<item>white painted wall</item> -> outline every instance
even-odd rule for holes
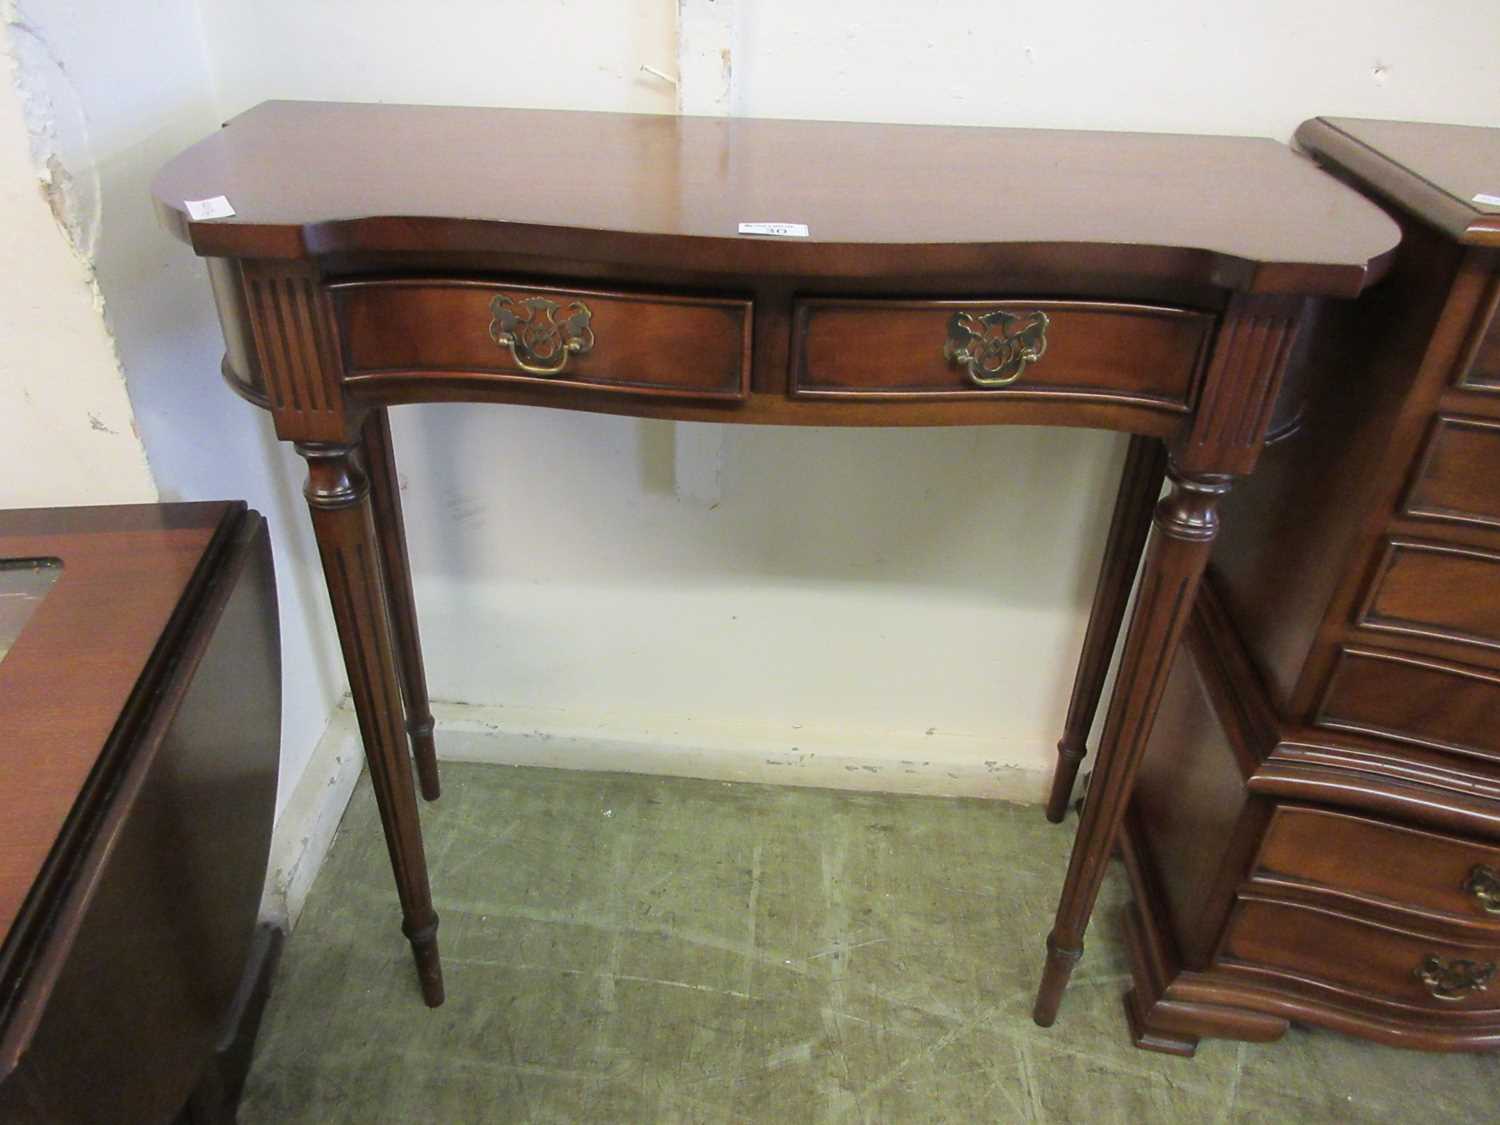
[[[282,771],[277,809],[284,806],[345,689],[301,496],[302,464],[275,441],[266,416],[231,396],[216,375],[223,347],[203,267],[188,249],[159,229],[150,201],[149,180],[173,154],[215,129],[220,121],[196,7],[192,0],[117,5],[81,0],[22,0],[5,8],[5,44],[16,71],[0,93],[0,180],[6,204],[0,228],[8,252],[0,278],[0,448],[4,448],[0,504],[102,503],[123,500],[244,499],[267,516],[276,552],[285,674]],[[33,154],[23,167],[14,153],[23,143],[14,119],[25,105]],[[37,167],[54,179],[58,219],[49,214],[37,181]],[[17,395],[25,409],[8,408]]]
[[[786,0],[739,1],[740,36],[735,113],[763,116],[1260,135],[1286,141],[1300,122],[1313,115],[1363,116],[1490,125],[1500,124],[1499,6],[1491,0],[1272,0],[1235,4],[1182,0],[1058,0],[1041,4],[1019,0],[946,0],[926,7],[847,0],[825,0],[815,5]]]
[[[515,0],[444,0],[426,5],[397,0],[276,0],[250,4],[227,0],[200,0],[205,40],[222,107],[227,117],[272,97],[476,105],[495,105],[667,112],[673,108],[673,87],[639,70],[643,63],[671,73],[675,62],[675,5],[669,0],[610,3],[603,0],[554,0],[548,4]]]
[[[434,697],[482,705],[467,729],[494,728],[513,737],[582,727],[622,746],[649,742],[651,732],[695,730],[730,747],[760,746],[767,756],[840,743],[933,747],[932,768],[972,768],[977,755],[1045,775],[1063,712],[1122,442],[1112,435],[1041,430],[822,432],[682,426],[517,409],[429,406],[393,412]],[[673,111],[675,89],[639,69],[683,70],[682,109],[757,115],[1255,133],[1281,138],[1315,112],[1500,123],[1500,83],[1492,48],[1500,34],[1500,5],[1274,1],[1255,5],[951,2],[924,8],[857,1],[681,0],[681,42],[675,41],[673,4],[450,2],[419,9],[395,1],[203,0],[205,41],[224,113],[272,96]],[[984,176],[956,159],[933,174]]]

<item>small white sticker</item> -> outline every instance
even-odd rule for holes
[[[807,224],[779,222],[740,222],[738,226],[738,233],[744,235],[766,235],[780,237],[797,237],[804,238],[810,236]]]
[[[1500,195],[1484,193],[1480,193],[1473,196],[1473,202],[1483,205],[1494,206],[1500,206]]]
[[[236,213],[225,196],[218,196],[202,200],[185,200],[184,204],[192,220],[199,221],[231,217]]]

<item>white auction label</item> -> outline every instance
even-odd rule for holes
[[[202,200],[185,200],[184,204],[192,220],[198,221],[231,217],[236,213],[225,196],[218,196]]]
[[[740,222],[738,226],[738,234],[765,235],[781,237],[800,237],[804,238],[809,236],[809,229],[807,224],[779,222]]]
[[[1494,206],[1500,206],[1500,195],[1485,193],[1480,193],[1473,196],[1473,202],[1483,205]]]

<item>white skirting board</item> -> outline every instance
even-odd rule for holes
[[[289,931],[296,923],[308,892],[328,852],[365,762],[354,713],[347,698],[337,707],[274,826],[266,881],[259,916]]]
[[[998,743],[992,738],[938,730],[900,731],[773,725],[641,714],[594,714],[538,708],[437,703],[433,707],[440,760],[647,774],[935,796],[968,797],[1035,803],[1044,801],[1056,753],[1051,744]],[[328,851],[364,763],[355,718],[347,698],[335,712],[275,826],[262,917],[292,927]]]
[[[763,724],[632,713],[590,713],[526,707],[434,704],[439,759],[586,770],[672,775],[710,779],[941,796],[974,797],[1037,803],[1044,801],[1056,750],[1050,745],[999,744],[992,738],[938,730],[901,731]]]

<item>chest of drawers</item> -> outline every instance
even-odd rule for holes
[[[1127,1004],[1140,1045],[1188,1053],[1200,1035],[1274,1039],[1291,1020],[1322,1024],[1394,1044],[1437,1050],[1500,1047],[1500,519],[1500,209],[1473,199],[1500,184],[1500,130],[1317,119],[1302,126],[1297,140],[1324,167],[1382,204],[1403,226],[1403,245],[1387,284],[1324,320],[1311,347],[1324,376],[1301,434],[1268,451],[1257,477],[1224,503],[1225,526],[1143,765],[1125,845],[1136,896],[1127,917],[1136,979]]]

